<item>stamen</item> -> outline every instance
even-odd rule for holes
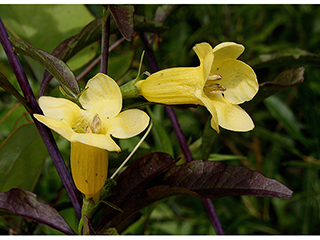
[[[223,79],[222,78],[222,76],[217,74],[212,74],[214,75],[208,75],[207,80],[208,81],[215,81]]]
[[[98,114],[95,114],[90,124],[89,130],[90,129],[92,133],[99,133],[101,129],[102,124],[101,119],[100,119]]]
[[[227,89],[225,87],[218,85],[214,85],[216,86],[211,86],[209,87],[213,89],[209,92],[212,93],[222,93],[226,91]]]

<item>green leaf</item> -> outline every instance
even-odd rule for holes
[[[265,82],[260,84],[259,86],[259,90],[258,92],[252,100],[243,104],[242,103],[242,107],[247,109],[256,104],[262,101],[268,97],[288,88],[294,86],[298,85],[303,83],[304,77],[304,73],[305,69],[302,67],[298,68],[296,68],[288,69],[284,71],[277,75],[275,79],[271,82]]]
[[[47,70],[62,84],[70,91],[77,95],[81,92],[78,84],[73,73],[70,69],[64,62],[52,55],[41,50],[37,49],[25,41],[20,39],[12,38],[8,38],[12,43],[14,47],[13,48],[14,52],[25,55],[32,58],[36,61],[43,67]]]
[[[305,144],[308,142],[304,137],[302,133],[301,132],[302,125],[298,121],[293,112],[284,102],[277,97],[275,96],[270,96],[270,97],[264,100],[264,103],[271,115],[280,122],[289,135],[295,139],[300,141]]]
[[[57,211],[49,205],[41,203],[36,200],[36,195],[31,192],[20,189],[14,188],[7,192],[0,193],[0,209],[6,213],[8,213],[24,217],[39,223],[45,224],[66,234],[74,234],[73,230],[69,226]]]
[[[20,188],[32,191],[36,184],[43,168],[45,158],[48,154],[47,150],[34,124],[32,123],[22,125],[22,126],[17,129],[4,141],[0,147],[0,191],[3,192],[10,190],[12,188]]]
[[[54,4],[56,5],[48,4],[10,4],[6,5],[2,5],[0,9],[0,14],[1,18],[8,30],[14,37],[22,39],[28,42],[37,48],[51,53],[55,47],[64,39],[66,39],[76,34],[86,25],[91,21],[95,19],[94,18],[85,6],[80,4]]]
[[[131,42],[134,31],[134,12],[135,10],[133,5],[123,6],[117,7],[113,5],[108,5],[110,11],[117,25],[119,30],[125,39],[126,38],[129,42],[130,40]]]
[[[19,93],[5,76],[0,72],[0,87],[1,87],[10,93],[18,99],[24,106],[29,113],[32,113],[32,111],[29,105],[23,96]]]

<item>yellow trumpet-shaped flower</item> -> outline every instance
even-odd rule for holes
[[[248,131],[253,129],[254,125],[250,117],[238,104],[251,100],[257,92],[259,87],[256,76],[252,68],[243,62],[236,59],[243,53],[244,49],[242,45],[230,42],[226,42],[218,45],[213,49],[208,43],[201,43],[196,45],[193,49],[196,53],[200,61],[200,66],[196,67],[181,67],[162,70],[150,75],[147,79],[137,82],[136,86],[139,90],[141,95],[151,102],[160,103],[171,105],[184,104],[191,104],[202,105],[206,107],[212,115],[211,126],[219,133],[219,125],[224,128],[235,131]]]
[[[143,111],[136,109],[132,109],[121,112],[122,106],[122,97],[120,89],[115,81],[105,74],[99,73],[87,82],[86,89],[78,99],[83,109],[76,104],[66,99],[43,96],[39,98],[39,104],[45,115],[34,114],[35,118],[71,142],[71,152],[70,157],[72,174],[76,187],[88,198],[94,197],[95,203],[99,197],[102,188],[107,178],[108,162],[108,151],[115,151],[119,152],[121,150],[111,137],[111,135],[116,138],[130,138],[142,132],[147,126],[149,122],[149,116]]]

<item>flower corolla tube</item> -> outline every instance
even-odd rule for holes
[[[228,130],[245,132],[253,129],[254,125],[251,118],[238,104],[251,100],[257,92],[259,87],[255,73],[251,67],[245,63],[237,59],[244,51],[244,45],[228,42],[224,42],[213,48],[207,43],[202,43],[195,45],[193,49],[197,55],[200,61],[200,66],[196,67],[181,67],[165,69],[152,74],[144,80],[139,81],[135,84],[142,96],[151,102],[160,103],[169,105],[188,104],[192,104],[205,106],[212,115],[211,124],[212,128],[219,132],[219,126]]]
[[[120,147],[116,144],[112,137],[123,139],[132,137],[142,132],[149,125],[149,116],[144,112],[138,109],[131,109],[120,112],[122,108],[122,97],[120,89],[116,82],[111,78],[105,74],[99,73],[87,82],[86,88],[79,98],[80,107],[75,103],[66,99],[47,96],[43,96],[39,98],[39,103],[44,115],[34,114],[35,118],[71,142],[70,162],[72,175],[76,186],[87,198],[93,198],[96,202],[99,198],[101,190],[104,185],[107,178],[108,166],[108,151],[121,151]]]

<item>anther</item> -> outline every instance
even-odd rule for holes
[[[215,81],[223,79],[222,78],[222,76],[217,74],[212,74],[214,75],[208,75],[207,80],[208,81]]]

